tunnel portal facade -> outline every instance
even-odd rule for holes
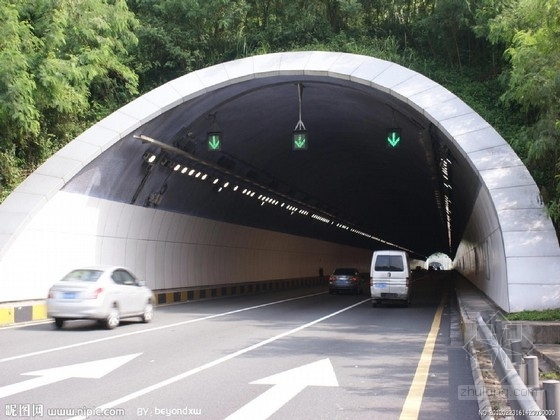
[[[177,292],[199,287],[313,277],[342,265],[368,271],[372,250],[394,246],[424,257],[442,249],[454,256],[454,267],[507,312],[560,306],[560,251],[556,234],[532,177],[508,144],[488,123],[448,90],[420,74],[393,63],[366,56],[331,52],[293,52],[250,57],[189,73],[142,96],[97,123],[50,158],[28,178],[0,205],[0,302],[43,299],[51,283],[76,265],[112,264],[129,266],[155,290]],[[256,139],[292,136],[307,121],[321,120],[325,129],[307,127],[317,154],[291,150]],[[354,178],[318,173],[317,165],[332,167],[339,163],[356,167]],[[197,129],[213,137],[215,149],[224,135],[224,150],[201,150],[208,138],[197,138]],[[341,189],[364,205],[345,209]],[[357,138],[347,156],[339,151],[351,143],[336,143],[346,136]],[[235,191],[246,199],[225,198],[221,190]],[[370,140],[372,131],[383,138],[383,146]],[[401,146],[399,158],[388,149]],[[415,140],[398,146],[401,137]],[[364,200],[366,192],[376,199]]]

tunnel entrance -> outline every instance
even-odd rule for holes
[[[74,265],[98,263],[122,264],[132,268],[154,289],[180,293],[186,289],[282,279],[316,278],[319,266],[327,272],[334,266],[368,267],[373,249],[403,248],[422,260],[439,250],[453,257],[454,267],[506,311],[551,306],[560,303],[560,252],[555,232],[528,170],[498,133],[455,95],[420,74],[390,62],[358,55],[328,52],[296,52],[251,57],[193,72],[151,91],[94,125],[47,161],[0,205],[0,283],[0,301],[36,298],[45,295],[50,280]],[[35,255],[35,265],[28,265],[29,254]]]
[[[469,165],[431,122],[420,113],[387,93],[353,82],[321,76],[298,75],[265,77],[222,87],[209,94],[191,99],[145,124],[89,164],[64,187],[65,191],[208,218],[241,225],[272,230],[369,249],[392,247],[402,248],[424,259],[437,249],[444,249],[452,255],[456,252],[481,182]],[[305,123],[308,146],[303,150],[294,150],[293,133],[299,120]],[[221,136],[219,150],[210,147],[209,135]]]

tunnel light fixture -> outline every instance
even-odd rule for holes
[[[170,159],[163,157],[160,162],[163,167],[169,168],[173,166],[173,162],[169,160]]]
[[[312,218],[327,224],[331,222],[330,219],[327,218],[317,214],[312,214]]]
[[[175,166],[173,168],[174,171],[179,171],[177,170],[181,169],[181,165],[179,164],[175,164]]]
[[[157,157],[154,153],[149,152],[145,152],[143,155],[143,158],[147,163],[152,164],[154,163]]]

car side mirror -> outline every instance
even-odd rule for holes
[[[146,284],[147,283],[143,280],[139,280],[137,283],[138,286],[140,287],[144,287]]]

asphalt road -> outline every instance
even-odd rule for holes
[[[387,306],[373,308],[367,295],[328,295],[326,287],[210,300],[157,308],[154,320],[149,325],[127,320],[115,330],[105,330],[95,322],[83,321],[67,322],[62,330],[54,330],[52,322],[0,329],[0,418],[86,418],[119,418],[280,419],[479,419],[476,400],[459,399],[459,387],[473,385],[468,356],[462,347],[452,292],[446,285],[449,279],[441,277],[416,281],[411,307]]]

